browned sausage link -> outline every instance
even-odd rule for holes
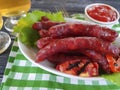
[[[65,22],[59,22],[47,21],[40,21],[42,22],[37,22],[32,25],[32,28],[39,31],[40,30],[45,29],[43,30],[47,30],[51,27]]]
[[[40,49],[47,45],[53,41],[57,39],[53,39],[50,37],[43,37],[45,38],[40,38],[37,42],[37,47]]]
[[[44,16],[42,16],[40,21],[49,21],[50,19],[48,17]]]
[[[41,29],[40,31],[39,29],[39,34],[41,38],[48,37],[49,35],[49,34],[48,30]]]
[[[88,59],[87,57],[74,55],[69,54],[71,55],[67,54],[56,54],[48,58],[48,62],[49,61],[55,64],[60,64],[66,62],[64,61],[77,60],[81,60]],[[91,60],[89,60],[89,61],[90,61]]]
[[[94,37],[73,37],[69,38],[59,39],[49,44],[40,50],[37,54],[36,58],[37,62],[39,62],[43,60],[48,58],[48,57],[56,54],[56,53],[73,51],[83,49],[83,50],[87,49],[94,50],[100,53],[105,54],[109,54],[113,56],[118,56],[120,51],[119,52],[119,48],[110,43]]]
[[[90,61],[97,62],[100,66],[100,67],[102,70],[103,71],[107,73],[112,73],[111,68],[110,69],[109,64],[105,57],[99,53],[92,50],[80,50],[82,51],[77,51],[77,52],[71,55],[71,53],[66,54],[68,55],[64,54],[59,54],[53,55],[51,58],[50,56],[48,60],[53,63],[55,64],[59,64],[64,62],[67,61],[72,60],[76,60],[83,59],[88,57],[89,59],[90,57]],[[76,53],[81,53],[85,55],[83,58],[83,55],[76,56]],[[87,57],[85,57],[86,55]]]
[[[112,71],[110,67],[109,68],[109,64],[108,61],[107,61],[105,56],[104,56],[99,53],[92,50],[82,50],[84,51],[79,51],[90,58],[92,59],[90,60],[97,62],[100,66],[100,68],[101,66],[103,71],[104,69],[104,72],[108,73],[112,73]]]
[[[42,29],[42,25],[41,22],[35,22],[32,26],[33,29],[39,31]]]
[[[100,38],[108,41],[112,41],[111,42],[115,40],[115,39],[118,35],[119,34],[115,31],[106,27],[102,27],[97,25],[93,25],[80,23],[75,23],[76,22],[72,23],[67,23],[54,26],[49,29],[49,35],[55,38],[60,38],[72,36],[90,36]]]
[[[42,24],[42,28],[47,30],[51,27],[59,24],[66,23],[64,22],[60,22],[48,21],[42,21],[41,24]]]

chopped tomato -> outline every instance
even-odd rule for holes
[[[98,72],[99,67],[98,63],[94,62],[91,63],[90,63],[85,67],[84,71],[79,74],[79,76],[86,77],[94,77],[99,75],[99,70]]]
[[[115,65],[119,72],[120,70],[120,57],[119,57],[116,62],[118,63]]]
[[[98,76],[99,75],[98,70],[99,67],[97,63],[93,62],[91,62],[83,60],[69,60],[71,61],[66,61],[56,66],[56,69],[62,72],[73,75],[78,75],[83,77],[87,77]]]
[[[119,70],[115,67],[116,61],[113,56],[109,55],[106,55],[107,60],[112,71],[113,72],[119,72]]]
[[[79,67],[80,61],[81,60],[72,60],[68,61],[64,61],[66,62],[60,64],[56,66],[56,69],[60,71],[68,74],[77,75],[78,71],[82,68]],[[84,65],[84,64],[83,63],[83,65]]]

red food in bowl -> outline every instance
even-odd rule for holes
[[[117,10],[113,7],[109,5],[100,3],[93,3],[95,4],[91,4],[87,6],[86,5],[85,11],[85,15],[86,15],[88,19],[93,20],[91,21],[96,22],[102,24],[112,24],[118,22],[119,18],[119,14]]]
[[[110,22],[116,20],[118,16],[117,15],[116,11],[109,7],[105,5],[94,5],[96,6],[91,6],[87,11],[87,12],[89,15],[91,17],[99,21],[108,22]]]

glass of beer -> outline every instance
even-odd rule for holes
[[[3,25],[3,20],[1,14],[0,15],[0,31]]]
[[[25,15],[25,13],[26,13],[30,10],[31,4],[31,0],[0,0],[0,12],[2,16],[7,17],[6,21],[5,21],[4,25],[7,30],[11,32],[13,31],[13,26],[17,24],[17,21],[20,17]]]

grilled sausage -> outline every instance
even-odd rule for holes
[[[80,50],[95,50],[95,51],[100,53],[103,54],[108,54],[114,56],[118,56],[120,52],[118,47],[117,47],[111,43],[107,42],[97,38],[93,37],[70,37],[72,38],[68,38],[60,39],[56,40],[50,43],[43,48],[37,53],[36,60],[37,62],[44,61],[42,60],[47,59],[47,57],[51,56],[57,53],[66,52]]]
[[[49,31],[49,35],[54,38],[60,38],[67,37],[82,36],[88,36],[100,38],[104,40],[110,41],[111,42],[115,40],[118,35],[119,34],[115,31],[106,27],[102,27],[97,25],[93,25],[80,23],[76,22],[78,23],[73,22],[75,23],[67,23],[56,25],[50,28]]]

